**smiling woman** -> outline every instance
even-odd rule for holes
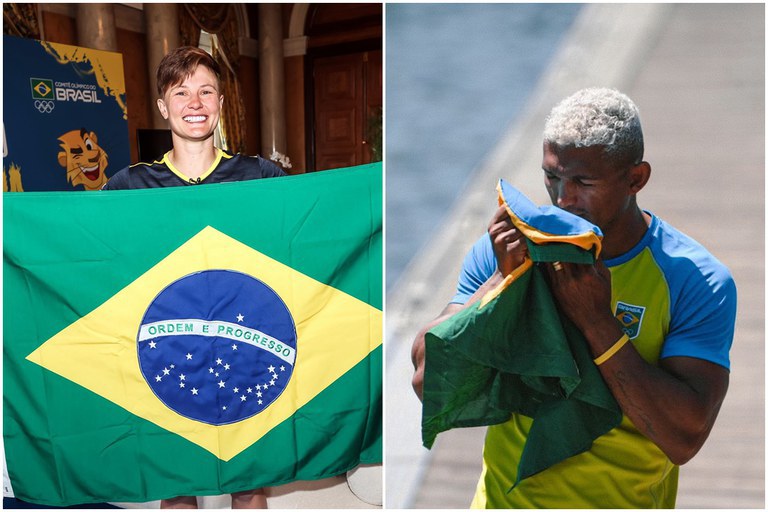
[[[159,161],[135,164],[117,173],[103,188],[107,190],[164,187],[247,180],[286,175],[278,166],[257,156],[231,155],[216,147],[214,143],[214,133],[218,124],[224,99],[221,89],[220,68],[213,58],[201,48],[186,46],[177,49],[165,56],[159,64],[157,75],[158,93],[157,106],[163,118],[169,121],[172,135],[173,148]]]
[[[218,123],[224,96],[219,93],[219,83],[216,74],[209,68],[204,65],[198,65],[192,74],[187,77],[181,82],[166,88],[157,104],[163,118],[170,122],[174,146],[187,141],[203,141],[210,138]]]
[[[102,188],[106,190],[151,188],[249,180],[286,175],[281,169],[271,162],[258,157],[228,154],[214,145],[214,133],[218,124],[224,97],[221,93],[220,69],[214,59],[201,48],[186,46],[172,51],[161,60],[157,73],[158,95],[157,106],[163,118],[169,121],[172,135],[173,148],[159,161],[135,164],[118,172]],[[187,327],[175,319],[162,318],[160,322],[151,322],[145,327],[151,340],[143,345],[145,358],[142,368],[160,384],[171,369],[161,367],[165,362],[154,363],[151,357],[159,346],[159,340],[166,336],[195,334],[195,322],[205,337],[212,326],[223,327],[216,323],[191,321],[192,333],[186,332]],[[232,508],[266,508],[266,497],[262,488],[232,493]],[[292,364],[295,353],[295,343],[288,347],[289,337],[281,337],[282,343],[260,336],[262,344],[271,345],[266,350],[270,356]],[[160,508],[197,508],[195,496],[181,496],[162,500]],[[232,333],[227,338],[236,337],[237,328],[243,337],[246,330],[239,325],[244,316],[237,314],[238,324],[223,325]],[[256,347],[260,331],[249,330],[245,349]],[[265,378],[264,394],[268,385],[273,386],[279,374],[273,373],[272,380]],[[259,407],[267,407],[270,396],[253,402]],[[164,401],[173,399],[156,390]],[[191,392],[197,396],[198,388],[192,387]],[[186,355],[187,360],[194,358],[191,352]],[[196,417],[185,409],[184,415]],[[189,296],[196,296],[195,291],[190,291]],[[240,400],[248,400],[244,393]]]

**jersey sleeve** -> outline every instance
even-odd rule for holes
[[[103,185],[101,190],[120,190],[129,188],[128,183],[128,168],[124,168],[116,173]]]
[[[261,168],[262,176],[266,178],[273,177],[278,177],[287,175],[280,167],[270,160],[265,158],[259,157],[261,161]]]
[[[680,273],[687,275],[680,285],[680,290],[673,304],[669,331],[662,347],[661,358],[680,356],[692,357],[706,360],[730,369],[729,353],[734,336],[737,296],[736,286],[730,273],[724,266],[717,262],[706,267],[699,267],[694,272]]]
[[[465,257],[462,266],[458,281],[457,291],[450,303],[464,304],[479,287],[492,276],[497,267],[496,261],[489,235],[486,232],[481,238],[477,240]]]

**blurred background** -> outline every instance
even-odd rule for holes
[[[639,106],[645,134],[645,158],[654,167],[651,181],[639,196],[639,204],[701,242],[732,270],[739,292],[739,308],[731,360],[731,386],[713,431],[700,453],[681,469],[677,508],[765,508],[765,464],[764,241],[765,131],[765,13],[763,4],[499,4],[490,5],[386,4],[385,9],[386,55],[386,255],[386,508],[468,508],[479,476],[484,428],[460,429],[441,434],[431,452],[420,446],[420,404],[411,390],[410,344],[419,329],[440,312],[454,292],[461,261],[472,243],[484,232],[496,205],[494,184],[502,176],[540,205],[547,202],[541,175],[541,134],[546,114],[560,99],[585,86],[613,86],[628,94]]]
[[[392,166],[388,179],[387,285],[390,290],[416,251],[422,248],[462,190],[472,179],[472,173],[519,114],[580,9],[578,4],[473,5],[469,4],[415,5],[387,4],[387,69],[389,93],[387,97],[387,156]]]

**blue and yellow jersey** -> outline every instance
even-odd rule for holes
[[[651,223],[643,238],[632,250],[617,258],[605,261],[612,277],[612,305],[614,313],[642,357],[653,365],[665,357],[682,356],[703,359],[729,369],[729,352],[733,338],[736,310],[736,287],[728,269],[695,241],[652,214]],[[472,504],[473,508],[673,508],[676,499],[678,469],[657,446],[640,433],[625,415],[620,425],[595,441],[589,451],[573,457],[519,483],[512,492],[506,493],[515,482],[517,466],[531,422],[530,418],[515,414],[508,422],[488,427],[483,458],[483,472]],[[473,247],[465,259],[453,303],[463,303],[495,272],[496,264],[490,239],[486,233]]]
[[[197,178],[191,178],[187,176],[173,165],[167,153],[162,158],[151,163],[136,163],[116,173],[101,189],[105,190],[136,189],[194,185],[213,183],[241,181],[286,175],[277,165],[258,156],[248,156],[239,154],[231,155],[217,148],[217,156],[207,171]]]

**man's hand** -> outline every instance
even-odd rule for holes
[[[729,374],[727,369],[705,360],[688,357],[669,357],[661,360],[657,366],[647,363],[631,343],[627,343],[598,368],[623,411],[640,431],[651,440],[677,465],[684,464],[698,452],[711,431],[728,387]],[[610,273],[601,260],[594,265],[563,263],[546,265],[551,290],[562,310],[584,335],[595,358],[604,353],[624,334],[611,309],[611,284]]]
[[[593,265],[568,263],[550,264],[546,265],[551,290],[562,310],[580,331],[586,335],[592,330],[598,329],[602,331],[614,324],[616,330],[618,327],[611,310],[611,279],[610,272],[600,259]]]
[[[514,226],[505,207],[501,205],[495,213],[489,224],[488,231],[496,258],[498,266],[499,272],[505,277],[522,264],[526,257],[528,252],[526,242],[523,235]]]

